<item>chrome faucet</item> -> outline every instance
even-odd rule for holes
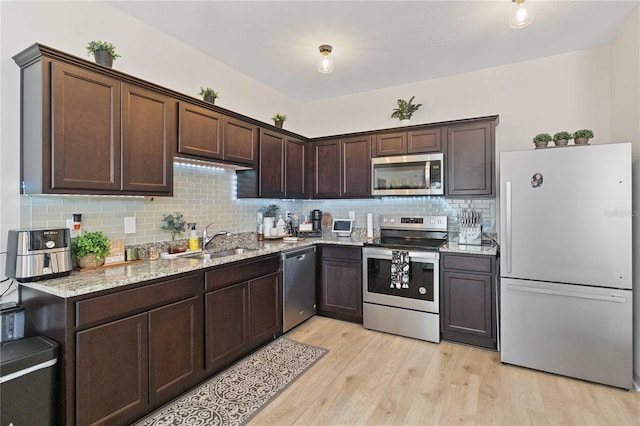
[[[209,227],[209,226],[213,225],[213,223],[209,223],[203,230],[202,234],[203,250],[206,250],[207,247],[215,237],[223,235],[226,236],[230,236],[231,234],[230,232],[222,230],[217,232],[210,237],[209,238],[208,233],[207,231]]]

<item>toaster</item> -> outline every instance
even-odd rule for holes
[[[3,343],[24,338],[25,323],[24,308],[19,305],[15,302],[10,302],[1,304],[0,305],[0,342]]]
[[[68,228],[60,228],[56,229],[16,229],[8,231],[8,237],[5,273],[7,277],[13,278],[20,282],[29,282],[69,275],[72,269],[70,239],[70,233]]]

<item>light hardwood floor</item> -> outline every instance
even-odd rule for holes
[[[285,335],[293,340],[329,349],[325,356],[257,415],[248,425],[425,425],[430,424],[503,425],[640,425],[640,392],[623,390],[523,368],[501,364],[499,353],[446,342],[436,344],[363,329],[358,325],[316,316]]]

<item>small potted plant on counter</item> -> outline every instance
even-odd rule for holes
[[[96,268],[104,264],[105,257],[109,252],[111,248],[110,241],[102,231],[98,231],[96,232],[89,232],[82,234],[72,242],[72,252],[78,260],[78,264],[81,269]]]
[[[284,120],[285,122],[287,118],[286,115],[285,115],[278,113],[272,117],[273,122],[274,120],[274,125],[279,128],[282,128],[283,126]]]
[[[573,138],[572,134],[566,131],[561,131],[554,134],[553,137],[554,144],[557,146],[564,146],[568,145],[569,140]]]
[[[423,105],[421,104],[414,104],[412,103],[415,97],[416,96],[412,96],[409,100],[397,99],[397,107],[392,110],[391,118],[398,118],[403,124],[407,124],[411,118],[414,113]]]
[[[171,254],[183,252],[187,250],[187,245],[181,241],[176,241],[176,237],[181,236],[186,228],[186,222],[181,212],[174,212],[174,214],[169,214],[163,215],[162,222],[164,222],[160,229],[170,232],[171,236],[171,242],[167,251]]]
[[[208,88],[201,87],[201,89],[199,93],[200,96],[203,96],[203,100],[208,103],[215,104],[215,99],[219,97],[219,93],[214,91],[212,88],[206,87]]]
[[[589,139],[594,137],[594,134],[592,130],[588,129],[582,129],[574,132],[573,136],[575,145],[588,145],[589,143]]]
[[[536,148],[543,148],[547,147],[548,143],[553,140],[552,136],[548,133],[538,133],[533,139],[533,143],[535,144]]]
[[[115,52],[116,46],[108,42],[98,41],[90,41],[86,47],[87,51],[87,56],[94,55],[95,62],[100,65],[111,68],[114,60],[122,56]]]

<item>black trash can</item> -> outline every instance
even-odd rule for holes
[[[56,369],[58,346],[56,342],[44,337],[33,337],[4,343],[0,347],[0,426],[16,425],[51,425],[55,424],[54,399],[55,373]]]

